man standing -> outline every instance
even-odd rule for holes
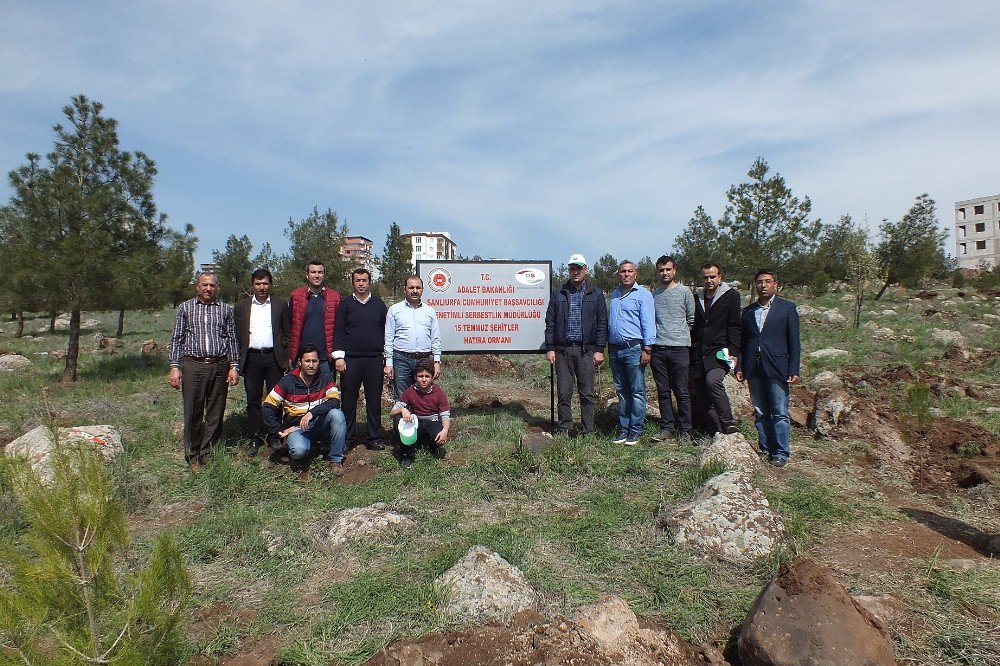
[[[694,413],[703,431],[710,435],[721,432],[728,434],[738,432],[724,384],[725,375],[737,364],[741,340],[740,320],[741,314],[741,303],[738,291],[722,281],[723,276],[718,264],[710,263],[702,266],[701,273],[703,287],[695,295],[695,318],[693,326],[693,345],[691,349],[690,373],[694,392]]]
[[[759,299],[743,310],[742,317],[743,350],[741,368],[736,374],[737,380],[747,379],[755,415],[755,425],[758,432],[760,455],[776,467],[785,467],[790,456],[789,436],[790,432],[789,401],[790,385],[799,381],[801,347],[799,333],[799,317],[794,302],[775,296],[779,284],[773,270],[757,271],[754,280]]]
[[[263,440],[264,431],[261,404],[264,396],[270,392],[281,377],[288,370],[289,356],[290,323],[286,301],[271,299],[272,275],[268,269],[262,268],[252,272],[251,278],[253,295],[238,302],[235,307],[236,327],[240,343],[240,364],[247,396],[247,436],[251,443],[248,453],[251,457],[256,455]]]
[[[438,320],[434,309],[422,303],[423,282],[419,276],[411,275],[404,282],[405,300],[395,304],[388,309],[384,340],[384,353],[386,361],[384,373],[394,384],[394,399],[398,400],[404,391],[413,384],[416,362],[422,358],[432,358],[434,365],[433,379],[437,379],[440,375],[441,341]]]
[[[552,294],[546,314],[545,343],[547,360],[556,367],[558,396],[558,419],[555,432],[567,435],[573,422],[572,405],[574,385],[579,394],[581,418],[580,436],[594,431],[595,399],[594,389],[596,369],[604,360],[604,350],[607,343],[608,317],[604,293],[600,288],[586,281],[587,264],[582,254],[573,254],[568,261],[569,280]]]
[[[309,477],[309,462],[306,457],[314,446],[323,452],[327,467],[336,476],[342,475],[346,428],[343,412],[339,408],[340,394],[334,380],[334,374],[320,361],[318,351],[312,343],[305,343],[299,350],[297,368],[280,380],[264,401],[263,411],[271,449],[280,448],[280,436],[285,438],[293,468],[299,470],[299,480],[307,481]]]
[[[662,255],[656,262],[659,285],[653,292],[655,315],[656,338],[652,350],[650,366],[657,389],[660,414],[660,431],[653,437],[653,441],[662,441],[677,435],[683,441],[689,441],[692,427],[691,410],[688,382],[691,338],[690,331],[694,322],[695,308],[692,291],[675,282],[676,262],[672,256]],[[677,411],[673,410],[671,392],[676,397]]]
[[[320,355],[321,362],[328,364],[332,371],[332,353],[334,349],[334,336],[336,312],[341,298],[339,292],[324,285],[325,277],[325,268],[322,262],[313,259],[307,266],[307,284],[292,291],[288,303],[291,319],[290,358],[296,359],[301,345],[308,343],[315,345]]]
[[[655,315],[652,295],[646,288],[636,285],[636,269],[633,262],[626,260],[619,264],[618,276],[620,283],[611,293],[609,313],[609,348],[610,364],[619,402],[619,433],[612,442],[629,446],[638,444],[645,418],[647,398],[645,376],[645,367],[650,361],[650,355],[655,337]]]
[[[378,296],[371,293],[371,274],[366,268],[356,268],[352,274],[353,295],[341,300],[336,317],[335,339],[339,348],[333,355],[336,370],[341,373],[342,407],[347,424],[347,445],[351,446],[354,440],[358,399],[360,388],[364,387],[367,417],[367,447],[371,450],[383,450],[381,419],[381,397],[383,381],[383,351],[387,310],[386,305]]]
[[[177,311],[169,349],[169,385],[182,391],[184,418],[184,435],[185,459],[193,473],[198,474],[211,456],[212,449],[221,435],[224,411],[229,386],[235,386],[239,380],[239,357],[233,310],[230,306],[217,300],[218,280],[214,274],[202,272],[196,278],[196,297],[181,304]]]

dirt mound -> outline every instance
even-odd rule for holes
[[[513,367],[512,363],[498,355],[492,354],[471,354],[460,357],[457,364],[477,374],[489,377],[508,376],[514,376]]]
[[[947,418],[935,419],[925,430],[912,418],[903,424],[904,439],[914,448],[914,483],[918,486],[930,490],[943,490],[974,487],[983,483],[993,483],[1000,475],[1000,441],[994,434],[976,425]]]
[[[447,633],[432,633],[417,638],[397,641],[389,645],[366,662],[366,666],[398,666],[416,664],[440,666],[531,666],[537,664],[572,664],[576,666],[604,666],[610,663],[659,664],[666,666],[691,666],[717,663],[717,656],[707,657],[704,651],[685,642],[675,633],[641,619],[639,623],[643,637],[658,636],[659,640],[636,640],[626,662],[620,654],[612,654],[577,623],[561,616],[548,620],[533,611],[526,611],[516,617],[510,626],[484,625]]]

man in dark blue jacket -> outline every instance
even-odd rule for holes
[[[604,293],[600,288],[586,281],[587,263],[582,254],[573,254],[568,261],[569,280],[560,288],[552,292],[546,315],[545,342],[547,360],[557,368],[558,408],[557,433],[567,434],[573,422],[572,401],[574,386],[579,393],[581,409],[581,427],[577,434],[586,434],[594,431],[595,399],[594,391],[596,368],[603,362],[608,333],[608,314]]]
[[[761,454],[775,467],[785,467],[790,455],[789,437],[790,433],[789,402],[790,385],[799,381],[801,347],[798,312],[794,303],[776,296],[778,282],[773,270],[759,270],[754,279],[759,299],[743,310],[741,323],[743,346],[740,356],[741,365],[735,376],[740,382],[745,378],[749,384]]]

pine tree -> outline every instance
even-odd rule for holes
[[[380,263],[381,282],[391,294],[393,299],[397,298],[402,288],[404,279],[412,273],[412,246],[403,239],[399,225],[393,222],[390,226]]]
[[[232,304],[249,293],[250,285],[250,276],[254,268],[250,258],[252,243],[249,237],[245,235],[238,237],[232,234],[228,237],[224,251],[212,250],[213,263],[217,265],[215,272],[219,282],[218,298],[223,301]]]
[[[284,233],[290,242],[289,252],[286,259],[275,274],[276,292],[287,293],[304,282],[309,262],[313,260],[321,261],[325,266],[326,285],[345,293],[351,292],[350,272],[353,267],[340,253],[348,232],[347,221],[341,223],[336,213],[330,209],[321,214],[315,207],[310,215],[298,222],[289,219]]]
[[[898,223],[884,220],[880,227],[880,241],[875,251],[884,277],[884,285],[875,297],[877,301],[892,284],[900,284],[906,287],[918,287],[927,276],[944,270],[945,259],[944,242],[948,234],[940,225],[936,215],[936,202],[926,193],[918,196],[914,204]]]
[[[46,485],[24,460],[5,460],[2,469],[4,484],[12,490],[27,528],[19,543],[4,543],[3,561],[10,577],[0,591],[0,658],[9,663],[32,664],[180,664],[183,654],[183,641],[178,628],[179,618],[189,596],[189,583],[178,547],[164,534],[155,544],[147,567],[133,576],[120,572],[127,536],[124,506],[113,498],[110,476],[98,454],[88,447],[60,444],[54,428],[53,482]]]

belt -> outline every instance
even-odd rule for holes
[[[426,358],[431,356],[431,351],[423,352],[410,352],[398,350],[394,350],[393,354],[415,359],[421,359]]]
[[[252,353],[263,354],[268,354],[273,353],[273,347],[269,348],[248,348],[248,352]]]
[[[563,345],[566,347],[581,347],[585,346],[583,342],[573,341],[568,341]]]
[[[631,340],[627,340],[621,343],[610,343],[610,347],[620,348],[624,348],[636,345],[641,345],[643,340],[637,339],[633,339]]]
[[[219,363],[224,361],[228,358],[225,355],[221,356],[203,357],[199,356],[185,355],[184,359],[195,363],[204,364],[210,364]]]

